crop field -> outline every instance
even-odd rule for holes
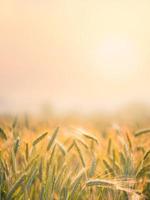
[[[56,119],[42,120],[33,118],[23,117],[12,117],[6,116],[0,118],[0,200],[129,200],[150,200],[150,145],[148,123],[145,129],[135,123],[120,126],[117,124],[109,125],[102,122],[98,124],[95,119],[90,119],[79,124],[75,120],[67,118],[63,124]]]

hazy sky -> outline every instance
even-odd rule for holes
[[[115,109],[129,102],[140,101],[149,103],[150,95],[150,13],[150,1],[148,0],[82,0],[0,0],[0,111],[25,110],[36,109],[41,105],[45,103],[50,103],[58,110],[95,110],[104,108],[108,109]]]

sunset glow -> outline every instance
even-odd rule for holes
[[[149,48],[150,44],[149,36],[150,30],[149,22],[150,14],[149,10],[150,2],[146,1],[143,2],[134,0],[130,1],[102,1],[98,0],[90,1],[73,0],[31,1],[24,1],[0,0],[0,89],[1,93],[0,96],[1,110],[24,110],[28,109],[35,110],[41,105],[47,103],[53,106],[59,111],[72,110],[80,110],[81,106],[83,111],[92,110],[98,110],[106,108],[116,109],[136,100],[138,102],[148,102],[150,95],[145,86],[150,84],[149,74],[150,70]]]

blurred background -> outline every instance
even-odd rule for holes
[[[135,111],[139,108],[146,111],[150,104],[150,94],[149,90],[150,82],[150,28],[149,24],[150,14],[149,10],[150,6],[150,1],[146,0],[127,0],[125,1],[111,0],[29,0],[0,0],[0,113],[37,112],[41,109],[48,111],[56,111],[57,113],[72,112],[78,112],[86,114],[97,112],[106,112],[110,113],[118,110],[124,107],[126,108],[133,107]]]

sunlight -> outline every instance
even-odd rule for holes
[[[137,50],[135,45],[133,42],[126,38],[116,37],[109,37],[104,39],[96,50],[95,57],[96,66],[100,68],[99,69],[101,73],[105,79],[116,80],[125,80],[131,77],[136,72],[138,64],[137,55]]]

